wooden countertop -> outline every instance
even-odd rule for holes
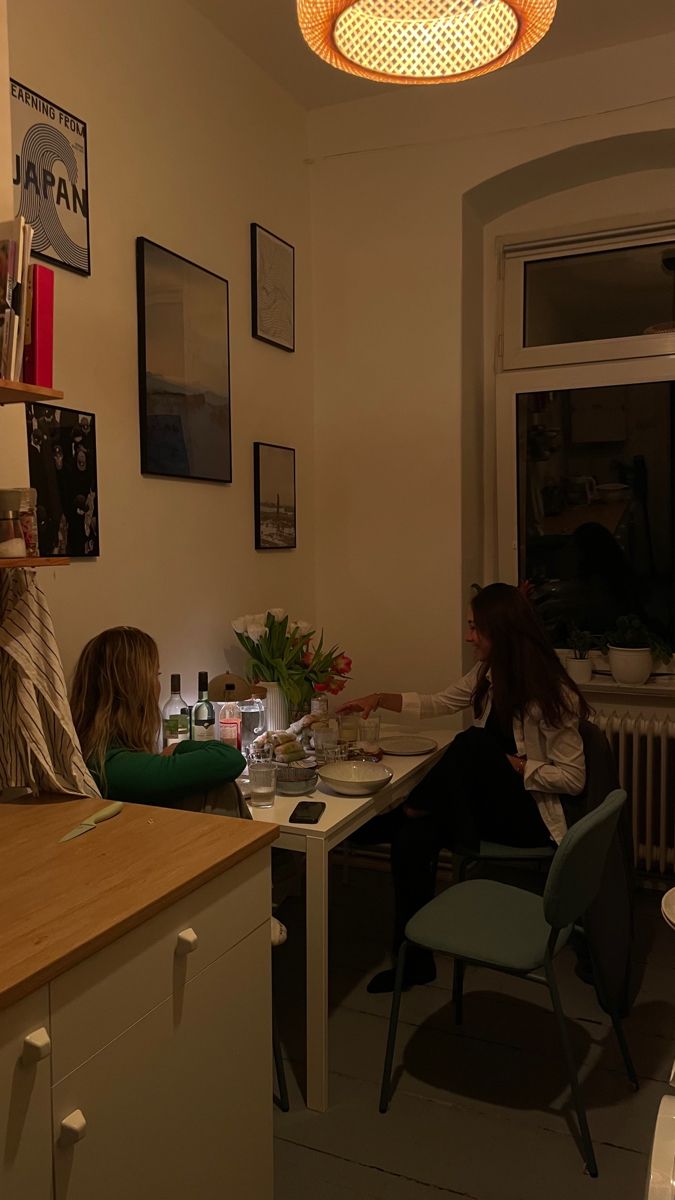
[[[106,801],[52,795],[0,802],[0,1009],[31,992],[183,896],[275,840],[279,831],[275,825],[128,803],[119,815],[63,845],[58,839],[84,819],[103,807]]]
[[[601,524],[614,534],[622,520],[630,502],[626,500],[607,502],[599,502],[578,507],[571,507],[558,514],[546,516],[541,522],[542,532],[547,535],[555,534],[564,535],[572,534],[580,525],[590,522]]]

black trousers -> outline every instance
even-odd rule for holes
[[[372,821],[353,839],[364,844],[390,842],[395,911],[393,946],[395,953],[403,939],[406,922],[433,897],[438,854],[441,848],[477,850],[481,840],[528,847],[550,844],[550,835],[541,817],[533,796],[525,790],[522,779],[509,762],[501,745],[487,730],[473,726],[455,738],[441,759],[412,792],[403,806]],[[420,815],[408,816],[405,808],[414,808]]]

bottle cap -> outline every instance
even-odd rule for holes
[[[181,678],[180,674],[171,674],[171,693],[179,693],[181,688]]]
[[[198,688],[199,692],[208,691],[208,671],[200,671],[198,674]]]

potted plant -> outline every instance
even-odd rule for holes
[[[618,618],[615,627],[606,633],[603,640],[603,650],[608,656],[613,677],[617,683],[639,685],[645,683],[652,671],[655,663],[669,661],[672,651],[663,639],[651,632],[637,615],[630,614]]]
[[[573,626],[568,636],[568,648],[572,651],[572,655],[567,658],[565,665],[568,674],[577,684],[590,683],[592,676],[592,663],[589,655],[591,650],[597,646],[597,638],[588,631]]]
[[[251,682],[264,684],[267,693],[265,703],[268,729],[275,730],[287,729],[289,722],[289,712],[308,710],[312,695],[323,692],[337,695],[345,685],[351,666],[351,659],[335,646],[324,650],[322,632],[317,642],[315,632],[307,622],[292,619],[281,609],[273,609],[263,613],[247,615],[232,622],[232,627],[249,660],[247,675]]]

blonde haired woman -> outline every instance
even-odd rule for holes
[[[157,646],[151,636],[137,628],[122,626],[106,630],[91,639],[81,652],[74,674],[71,691],[71,709],[84,757],[103,794],[111,799],[172,807],[200,807],[207,793],[235,780],[244,769],[245,759],[235,748],[221,743],[181,742],[161,754],[156,752],[160,730],[159,695],[159,658]],[[244,804],[233,815],[249,816]]]

